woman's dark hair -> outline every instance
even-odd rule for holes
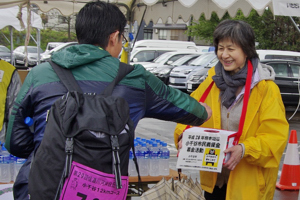
[[[119,38],[124,31],[127,21],[123,13],[119,9],[118,7],[112,4],[100,1],[95,2],[90,2],[85,5],[79,12],[77,16],[76,21],[75,27],[78,41],[81,44],[90,44],[99,46],[105,49],[108,44],[110,34],[116,31],[120,31]]]
[[[258,58],[258,55],[255,48],[255,37],[254,32],[250,25],[247,23],[243,21],[237,20],[228,20],[228,19],[219,23],[215,30],[213,34],[213,40],[215,48],[215,53],[217,54],[218,49],[218,45],[220,40],[229,38],[233,43],[240,46],[245,54],[247,55],[248,59],[257,58]]]

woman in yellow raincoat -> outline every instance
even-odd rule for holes
[[[248,67],[246,62],[250,60],[253,66],[250,94],[246,116],[242,133],[239,144],[225,150],[225,153],[231,152],[231,157],[224,165],[221,173],[200,171],[201,186],[205,191],[205,196],[206,200],[214,199],[239,200],[272,200],[274,193],[278,170],[281,158],[287,142],[289,126],[286,119],[284,106],[278,86],[274,83],[275,73],[272,67],[260,63],[255,48],[255,40],[254,33],[250,25],[242,21],[228,20],[224,20],[219,24],[214,32],[214,38],[215,52],[219,59],[218,65],[208,71],[208,76],[204,81],[191,95],[198,101],[213,80],[214,83],[205,101],[212,110],[212,117],[201,126],[206,127],[234,131],[238,131],[239,122],[243,105],[243,100]],[[187,125],[177,124],[174,135],[176,145],[182,133]],[[178,147],[181,148],[181,140]]]

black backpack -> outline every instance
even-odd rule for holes
[[[57,100],[52,106],[47,118],[47,123],[42,141],[34,156],[29,175],[29,193],[30,199],[38,200],[47,199],[58,199],[60,195],[65,179],[69,176],[72,160],[105,173],[114,174],[117,188],[121,188],[121,176],[128,176],[129,149],[133,148],[134,132],[134,124],[130,118],[128,103],[123,98],[111,96],[113,90],[120,80],[133,70],[133,66],[127,65],[120,62],[118,74],[115,78],[100,95],[83,93],[70,70],[60,67],[51,61],[50,63],[55,71],[69,92]],[[136,165],[138,171],[137,162]]]

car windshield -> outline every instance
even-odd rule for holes
[[[204,67],[206,68],[210,68],[215,66],[219,61],[218,57],[217,57],[211,61],[207,66]]]
[[[8,52],[9,54],[10,51],[7,47],[3,46],[0,46],[0,52]]]
[[[51,50],[60,45],[64,43],[51,43],[53,44],[49,44],[48,50]]]
[[[63,48],[65,48],[63,47],[70,45],[67,43],[63,43],[65,44],[60,44],[51,50],[50,53],[57,51]]]
[[[175,61],[175,62],[170,65],[172,66],[180,66],[187,62],[187,61],[191,62],[200,55],[187,55],[185,56],[184,56]]]
[[[29,53],[37,53],[37,47],[27,47],[28,54]],[[43,53],[43,51],[44,50],[40,49],[40,53]]]
[[[204,54],[196,59],[192,62],[191,63],[192,66],[197,66],[206,65],[212,58],[216,56],[214,53],[206,53],[208,54]]]
[[[157,63],[164,62],[164,60],[170,56],[170,53],[165,53],[155,59],[154,62]]]

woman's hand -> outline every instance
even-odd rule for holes
[[[231,153],[230,159],[225,163],[224,167],[228,168],[230,170],[234,170],[234,169],[238,163],[239,163],[242,158],[243,151],[243,147],[240,145],[236,145],[234,146],[229,148],[224,151],[224,153]]]

